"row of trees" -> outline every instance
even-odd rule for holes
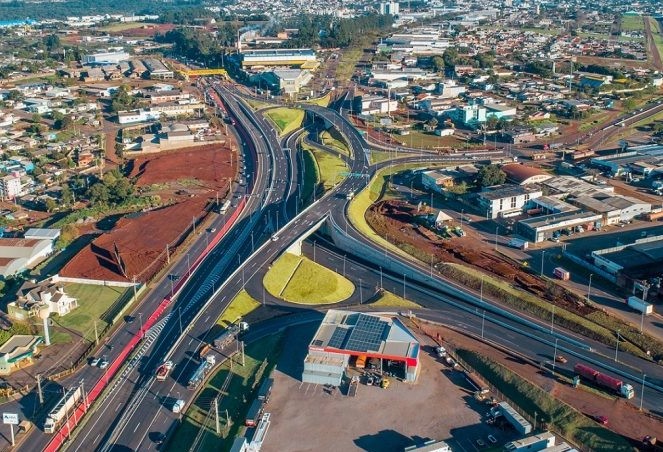
[[[373,14],[351,18],[337,18],[326,15],[305,15],[294,18],[285,26],[289,28],[297,28],[299,31],[298,35],[287,41],[283,46],[291,48],[320,46],[325,48],[346,47],[357,41],[371,31],[380,30],[388,28],[393,24],[393,17],[389,15],[378,15]]]

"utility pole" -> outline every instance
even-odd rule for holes
[[[165,249],[166,250],[167,258],[167,263],[170,264],[170,257],[169,250],[169,246],[167,243]]]
[[[216,432],[218,436],[221,432],[220,431],[220,427],[218,405],[218,395],[213,401],[214,408],[215,412],[215,422]]]
[[[43,405],[44,401],[43,398],[43,394],[41,384],[41,374],[37,374],[37,380],[38,396],[40,405]]]
[[[99,341],[97,326],[96,319],[95,319],[93,323],[94,328],[95,340],[95,345],[98,345]]]
[[[360,305],[363,305],[363,295],[362,284],[362,280],[360,277],[359,281],[359,285],[360,299]]]
[[[240,343],[241,347],[242,365],[244,368],[245,364],[245,357],[244,346],[244,342],[242,341]]]

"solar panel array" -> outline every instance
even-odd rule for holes
[[[388,327],[388,323],[376,317],[360,314],[356,324],[351,333],[344,349],[365,352],[371,350],[375,351],[379,349],[385,331]]]
[[[328,343],[328,346],[333,348],[342,349],[346,337],[349,330],[346,328],[337,327],[334,331]]]

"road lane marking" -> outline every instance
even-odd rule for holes
[[[135,433],[140,425],[140,421],[138,424],[137,422],[136,428],[135,426],[134,433]]]

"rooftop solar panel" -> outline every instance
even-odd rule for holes
[[[356,324],[349,336],[345,349],[364,352],[371,350],[378,350],[382,341],[384,333],[388,326],[387,322],[383,321],[376,317],[360,314]]]
[[[340,349],[342,348],[349,329],[337,327],[334,331],[328,343],[329,347]]]

